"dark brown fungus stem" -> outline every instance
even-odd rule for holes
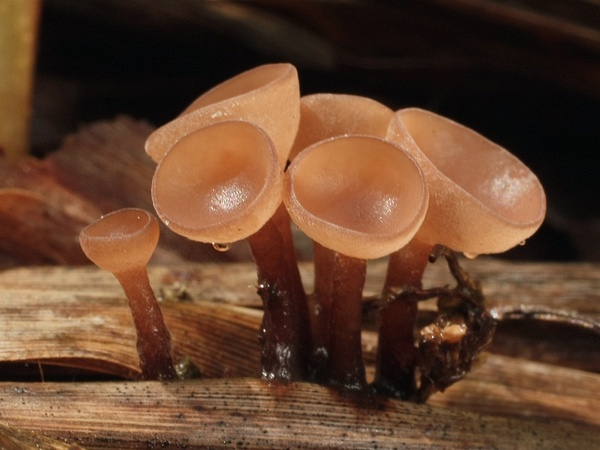
[[[366,260],[347,256],[331,250],[315,241],[314,248],[315,274],[315,288],[314,295],[315,308],[314,325],[317,330],[314,335],[318,340],[314,344],[314,351],[312,365],[313,377],[316,381],[330,383],[352,389],[365,387],[366,383],[362,353],[357,350],[361,348],[362,309],[362,294],[366,276]]]
[[[409,398],[417,389],[414,371],[416,365],[418,352],[415,344],[414,327],[418,311],[418,299],[410,295],[397,297],[397,293],[407,290],[422,289],[422,279],[432,247],[414,238],[409,244],[390,255],[385,282],[384,297],[396,300],[385,308],[384,313],[380,315],[380,330],[377,357],[377,364],[380,369],[376,375],[375,384],[378,390],[402,398]],[[389,382],[390,377],[394,382]]]
[[[119,210],[104,216],[81,231],[80,236],[81,247],[90,260],[103,269],[113,273],[123,288],[127,297],[137,334],[137,348],[143,380],[159,380],[172,379],[177,378],[171,354],[171,341],[170,334],[164,322],[160,308],[149,282],[146,266],[158,244],[159,228],[156,219],[150,214],[143,210],[133,208]]]
[[[299,276],[290,276],[297,267],[295,260],[291,262],[291,236],[287,236],[284,225],[286,220],[289,234],[289,220],[285,211],[281,212],[282,188],[282,171],[276,150],[271,139],[261,128],[248,122],[235,120],[221,122],[201,128],[181,138],[167,151],[157,167],[152,186],[153,203],[161,220],[173,231],[195,241],[209,243],[231,243],[247,238],[257,266],[259,291],[265,307],[264,321],[262,328],[262,374],[265,379],[287,381],[303,379],[305,375],[308,331],[306,305],[302,304],[303,294]]]
[[[286,256],[286,240],[274,220],[268,220],[262,228],[247,238],[257,267],[258,291],[264,306],[264,314],[261,329],[261,352],[262,370],[261,375],[263,379],[278,381],[289,381],[307,379],[307,360],[310,349],[310,339],[308,333],[308,313],[303,291],[298,291],[299,273],[297,279],[292,276],[297,265],[291,267]]]

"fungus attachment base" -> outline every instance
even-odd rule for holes
[[[417,353],[412,371],[417,379],[412,382],[403,381],[405,392],[387,392],[396,396],[413,399],[423,403],[435,392],[442,392],[451,385],[463,378],[470,370],[475,359],[490,343],[496,328],[496,321],[484,306],[484,297],[479,283],[471,278],[460,266],[455,253],[447,247],[437,245],[432,249],[429,259],[432,263],[442,256],[446,259],[450,271],[457,284],[454,288],[406,289],[387,300],[393,303],[398,302],[410,303],[422,301],[437,297],[438,315],[432,323],[422,328],[419,333]],[[386,386],[376,386],[379,391]]]

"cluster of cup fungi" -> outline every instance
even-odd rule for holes
[[[152,198],[157,215],[170,230],[194,241],[212,244],[218,250],[226,250],[232,242],[248,241],[258,272],[257,289],[265,308],[260,334],[262,378],[273,381],[311,381],[347,389],[368,389],[404,399],[423,400],[465,375],[473,359],[490,340],[496,325],[484,308],[480,287],[459,267],[455,251],[470,256],[502,252],[524,241],[539,228],[546,212],[545,194],[536,176],[512,154],[468,128],[431,112],[414,108],[395,111],[374,100],[360,96],[326,93],[300,96],[297,70],[288,63],[263,65],[229,79],[200,96],[175,119],[154,131],[146,141],[146,152],[157,164],[152,184]],[[81,231],[80,241],[87,256],[100,267],[112,272],[126,291],[138,335],[138,348],[143,379],[173,379],[176,375],[170,352],[170,337],[147,279],[146,266],[158,239],[158,221],[145,210],[127,209],[110,213]],[[367,382],[361,346],[361,334],[365,302],[363,296],[367,260],[389,257],[387,277],[375,305],[378,312],[379,335],[375,379]],[[306,294],[299,272],[292,229],[294,225],[314,242],[314,292]],[[428,262],[445,256],[458,287],[423,290],[422,277]],[[415,333],[418,302],[433,297],[438,298],[438,317],[434,322]]]

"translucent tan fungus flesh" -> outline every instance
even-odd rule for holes
[[[421,170],[403,150],[381,139],[367,136],[344,136],[317,143],[300,153],[288,169],[285,181],[284,200],[294,222],[310,237],[322,245],[345,255],[363,259],[369,259],[384,256],[406,244],[416,232],[425,215],[428,200],[427,189]]]
[[[382,138],[386,136],[388,125],[394,113],[390,108],[372,99],[360,96],[342,94],[321,93],[304,96],[300,100],[300,122],[296,139],[290,153],[291,160],[303,149],[319,141],[332,137],[349,134],[360,135],[369,135]]]
[[[152,184],[152,196],[156,212],[164,223],[173,231],[195,241],[228,243],[244,239],[258,231],[273,214],[282,201],[281,170],[273,143],[261,129],[245,121],[230,121],[214,124],[198,130],[180,139],[167,153],[157,167]]]
[[[531,236],[539,227],[544,219],[546,208],[546,199],[544,191],[538,179],[520,160],[503,148],[468,128],[434,113],[414,108],[397,111],[388,129],[388,139],[401,145],[414,157],[425,173],[430,188],[430,203],[427,216],[417,237],[430,244],[441,243],[455,250],[473,255],[506,251]]]
[[[171,354],[171,336],[164,322],[163,316],[149,281],[146,266],[156,247],[159,237],[158,221],[149,213],[141,209],[131,208],[116,211],[103,217],[82,230],[80,234],[80,243],[85,254],[99,267],[114,274],[125,292],[137,333],[137,349],[142,376],[145,380],[158,380],[173,379],[177,377]]]
[[[498,253],[513,247],[534,233],[541,224],[545,214],[546,202],[544,192],[537,178],[527,167],[509,152],[473,131],[448,119],[427,111],[411,108],[396,112],[390,124],[387,138],[405,148],[422,168],[428,183],[430,193],[429,208],[421,228],[409,244],[390,255],[383,293],[388,293],[408,289],[421,289],[423,275],[433,245],[438,243],[472,256],[483,253]],[[417,356],[413,332],[418,309],[416,299],[406,298],[402,301],[389,304],[381,312],[375,382],[379,389],[404,397],[411,397],[416,391],[415,369]],[[434,325],[424,329],[424,339],[452,342],[460,340],[464,330],[456,325],[443,330]]]
[[[361,347],[362,293],[366,272],[366,258],[389,252],[391,247],[402,245],[402,231],[391,230],[391,223],[399,219],[403,207],[412,208],[417,197],[405,198],[396,182],[402,177],[402,163],[396,175],[375,169],[378,161],[371,161],[361,167],[352,164],[344,165],[355,156],[353,150],[338,149],[337,153],[315,158],[307,157],[306,164],[300,163],[298,180],[299,197],[287,204],[297,211],[290,213],[296,222],[315,242],[315,288],[313,299],[319,312],[312,317],[312,372],[315,380],[351,389],[363,389],[367,385]],[[394,113],[391,109],[369,98],[340,94],[315,94],[301,98],[299,129],[289,158],[297,161],[304,156],[296,156],[305,148],[324,140],[342,136],[359,135],[381,138],[385,136],[389,122]],[[399,226],[404,228],[410,220],[410,211]],[[415,168],[411,166],[406,181],[410,182]],[[396,156],[386,163],[394,164],[398,155],[394,152],[389,152]],[[365,152],[370,152],[370,141],[366,141]],[[421,177],[413,189],[418,190],[422,182]],[[423,206],[426,207],[427,197],[425,193]]]
[[[120,273],[130,270],[135,267],[145,267],[155,250],[159,237],[159,228],[156,219],[146,211],[139,209],[124,209],[105,215],[99,220],[83,229],[80,234],[80,242],[85,255],[98,266],[112,273]]]
[[[297,70],[290,64],[272,64],[260,66],[242,73],[216,86],[199,97],[183,111],[179,117],[161,127],[149,136],[146,142],[146,151],[154,161],[159,162],[167,151],[182,137],[198,129],[217,122],[235,119],[241,119],[254,123],[265,130],[273,142],[278,153],[281,167],[285,166],[298,126],[300,113],[299,108],[300,95]]]

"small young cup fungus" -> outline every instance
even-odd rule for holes
[[[125,291],[137,333],[137,349],[143,378],[147,380],[173,379],[177,377],[172,360],[170,334],[164,322],[160,308],[150,285],[146,267],[156,247],[159,237],[159,226],[154,216],[141,209],[130,208],[116,211],[105,216],[83,229],[80,234],[80,243],[83,250],[90,260],[103,269],[113,273]]]
[[[158,165],[152,183],[152,198],[158,216],[171,230],[192,240],[207,243],[230,243],[244,239],[248,239],[258,270],[259,292],[265,305],[265,315],[263,321],[262,350],[263,377],[272,380],[293,380],[302,378],[305,366],[304,333],[299,322],[303,313],[295,295],[294,279],[290,275],[283,235],[272,218],[280,206],[282,199],[282,171],[273,142],[263,130],[249,122],[235,120],[221,122],[201,128],[179,139],[166,153]]]
[[[146,152],[155,162],[159,162],[167,151],[183,136],[205,126],[222,121],[241,119],[254,123],[263,129],[271,138],[278,153],[281,167],[285,167],[288,154],[294,140],[299,120],[299,86],[297,70],[292,64],[283,63],[260,66],[242,73],[214,87],[196,99],[175,119],[159,128],[149,136],[146,142]]]
[[[411,108],[396,112],[390,124],[387,138],[401,146],[418,162],[426,177],[430,192],[429,208],[423,224],[413,240],[405,247],[391,255],[384,290],[388,293],[406,288],[420,288],[422,276],[428,261],[429,254],[434,244],[441,244],[472,257],[477,255],[503,252],[524,241],[539,228],[545,216],[546,202],[544,191],[537,177],[516,157],[503,148],[470,129],[446,118],[421,109]],[[376,384],[385,390],[409,396],[414,387],[414,359],[415,355],[413,329],[417,306],[415,302],[395,302],[383,311],[380,329]]]
[[[289,167],[284,178],[284,201],[293,220],[299,228],[315,241],[315,300],[317,304],[319,327],[330,332],[321,335],[318,351],[323,355],[323,367],[317,367],[319,380],[352,389],[363,389],[366,383],[361,347],[362,292],[366,274],[366,259],[376,258],[389,254],[406,244],[416,232],[424,218],[428,199],[427,188],[421,171],[412,158],[398,147],[381,139],[370,136],[341,136],[314,144],[301,152]]]

